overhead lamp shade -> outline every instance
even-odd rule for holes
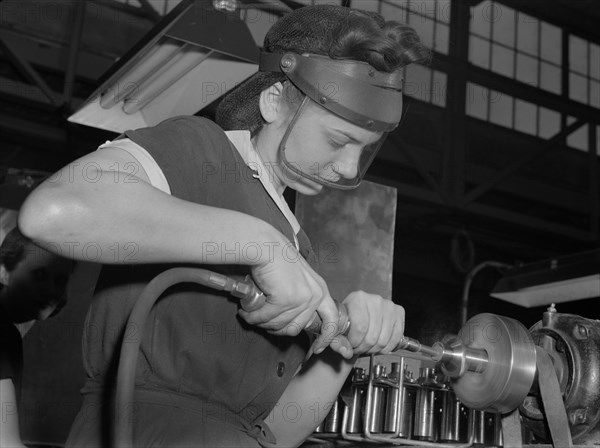
[[[509,270],[498,283],[491,294],[493,297],[519,305],[527,308],[588,298],[600,297],[600,250],[594,250],[571,255],[522,265]]]
[[[258,65],[259,50],[246,24],[234,14],[216,10],[206,0],[183,0],[103,76],[101,85],[82,106],[68,120],[72,122],[117,132],[154,125],[170,117],[195,114],[256,72]]]

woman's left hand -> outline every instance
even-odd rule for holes
[[[394,303],[390,300],[375,294],[371,294],[360,291],[356,291],[349,294],[343,302],[347,308],[350,322],[350,328],[346,337],[353,349],[354,355],[367,354],[386,354],[392,352],[399,344],[403,336],[405,320],[405,312],[403,307]],[[339,351],[338,345],[342,343],[343,338],[335,338],[330,347],[335,351]]]

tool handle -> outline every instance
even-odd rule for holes
[[[231,292],[235,296],[239,298],[241,307],[246,311],[254,311],[260,308],[264,305],[266,298],[264,294],[253,281],[251,276],[247,275],[243,280],[237,281]],[[404,336],[394,351],[399,350],[403,350],[415,353],[420,353],[437,361],[441,353],[439,347],[432,347],[422,344],[418,340]],[[345,304],[335,301],[339,317],[337,327],[333,329],[333,336],[345,335],[349,332],[350,324],[348,310]],[[304,329],[305,331],[316,334],[320,334],[322,330],[322,321],[319,315],[315,312],[311,320]]]
[[[240,306],[246,311],[250,312],[260,309],[264,304],[266,300],[264,293],[260,290],[251,277],[247,275],[244,280],[238,281],[236,285],[232,288],[231,294],[240,299]],[[350,326],[350,322],[347,308],[343,303],[335,302],[337,306],[339,319],[334,335],[346,334]],[[317,334],[320,334],[322,329],[322,321],[319,315],[315,312],[311,320],[304,329],[305,331]]]
[[[260,309],[265,304],[266,298],[263,292],[258,287],[249,274],[245,276],[244,280],[236,281],[231,290],[231,294],[236,297],[240,298],[240,305],[243,310],[250,312]]]
[[[331,330],[334,336],[341,335],[345,335],[349,332],[350,324],[348,310],[345,304],[335,301],[338,311],[338,319],[337,326]],[[310,333],[320,334],[322,330],[322,321],[319,315],[315,312],[312,319],[305,328],[305,331],[312,332]]]

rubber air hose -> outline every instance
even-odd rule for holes
[[[121,348],[117,378],[113,440],[114,448],[133,448],[133,423],[129,415],[131,411],[130,407],[133,402],[135,383],[135,373],[140,344],[147,318],[154,304],[166,289],[178,283],[195,283],[210,287],[214,289],[229,291],[232,295],[241,299],[241,306],[248,311],[256,310],[264,304],[264,295],[254,284],[249,276],[239,281],[227,276],[203,269],[195,268],[172,268],[156,276],[144,289],[137,300],[128,319],[126,328],[135,328],[138,337],[123,340]]]
[[[154,304],[167,288],[179,283],[196,283],[218,290],[228,291],[233,296],[239,298],[241,307],[247,311],[253,311],[262,307],[265,302],[265,296],[249,276],[239,280],[208,270],[197,268],[172,268],[159,274],[146,285],[136,302],[130,314],[125,328],[135,328],[138,338],[122,339],[117,378],[115,405],[114,428],[112,440],[114,448],[133,448],[133,421],[128,415],[129,408],[133,402],[135,383],[135,374],[141,338],[147,318]],[[350,324],[347,310],[343,304],[338,304],[339,319],[338,324],[338,334],[345,334],[348,330]],[[305,330],[310,332],[317,333],[321,332],[321,320],[316,313]]]

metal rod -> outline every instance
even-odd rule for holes
[[[52,105],[57,106],[61,106],[53,90],[31,65],[28,61],[16,52],[0,37],[0,49],[11,62],[18,71],[25,77],[42,91]]]
[[[63,102],[69,105],[72,99],[79,53],[86,10],[86,0],[81,0],[75,7],[75,15],[73,21],[73,27],[72,38],[69,49],[69,55],[63,87]]]
[[[422,344],[418,340],[408,337],[403,337],[403,339],[396,348],[396,351],[400,349],[415,353],[419,353],[433,358],[436,358],[440,356],[440,349],[436,348]]]

